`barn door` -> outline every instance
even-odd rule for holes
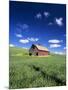
[[[38,56],[38,52],[37,51],[36,56]]]

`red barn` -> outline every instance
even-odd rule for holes
[[[44,56],[49,55],[49,50],[45,47],[42,46],[38,44],[39,45],[32,44],[31,48],[29,50],[29,55],[40,56]]]

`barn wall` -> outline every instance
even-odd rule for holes
[[[32,53],[32,55],[36,55],[36,52],[38,52],[38,50],[35,46],[34,50],[33,48],[30,48],[29,53]]]
[[[39,51],[38,54],[40,56],[44,56],[49,54],[49,52],[47,51]]]

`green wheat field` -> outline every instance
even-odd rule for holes
[[[56,55],[52,54],[47,57],[31,56],[28,55],[28,50],[20,48],[14,47],[13,48],[9,48],[10,52],[9,50],[9,60],[10,58],[9,63],[9,87],[10,89],[15,88],[13,89],[18,88],[26,88],[39,87],[43,87],[58,86],[65,86],[66,84],[66,57],[63,55]]]

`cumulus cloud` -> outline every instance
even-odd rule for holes
[[[20,39],[19,42],[24,44],[29,43],[29,40],[27,39]]]
[[[64,50],[66,50],[66,47],[64,47]]]
[[[47,17],[51,14],[50,13],[45,11],[45,12],[42,13],[44,14],[38,13],[37,13],[35,17],[38,19],[41,19],[43,15],[46,17]]]
[[[61,47],[61,45],[59,44],[50,44],[50,48],[54,48]]]
[[[20,34],[16,34],[16,37],[20,37],[21,39],[22,35]]]
[[[23,24],[22,28],[24,29],[28,29],[29,26],[27,24]]]
[[[50,43],[58,43],[63,42],[63,40],[53,39],[51,40],[47,41]]]
[[[54,52],[55,54],[64,55],[66,53],[62,52]]]
[[[18,29],[24,29],[22,30],[27,29],[29,28],[29,25],[24,23],[25,24],[18,23],[17,26]]]
[[[64,34],[64,37],[66,37],[66,34]]]
[[[62,20],[63,22],[63,18],[61,17],[59,18],[55,18],[55,21],[58,26],[62,26],[63,24]]]
[[[12,44],[9,45],[10,47],[14,47],[14,45]]]
[[[37,13],[39,14],[36,14],[36,18],[39,19],[43,18],[42,17],[41,13]]]
[[[27,37],[29,38],[24,39],[20,39],[19,42],[25,44],[31,42],[29,41],[33,42],[36,42],[40,39],[36,38],[30,37],[32,38]]]
[[[48,12],[44,12],[44,16],[47,17],[51,14]]]
[[[23,47],[21,48],[26,49],[27,49],[29,48]]]
[[[48,25],[53,25],[53,23],[51,22],[49,22]]]
[[[37,38],[30,37],[32,38],[28,38],[28,40],[34,42],[40,40]]]

